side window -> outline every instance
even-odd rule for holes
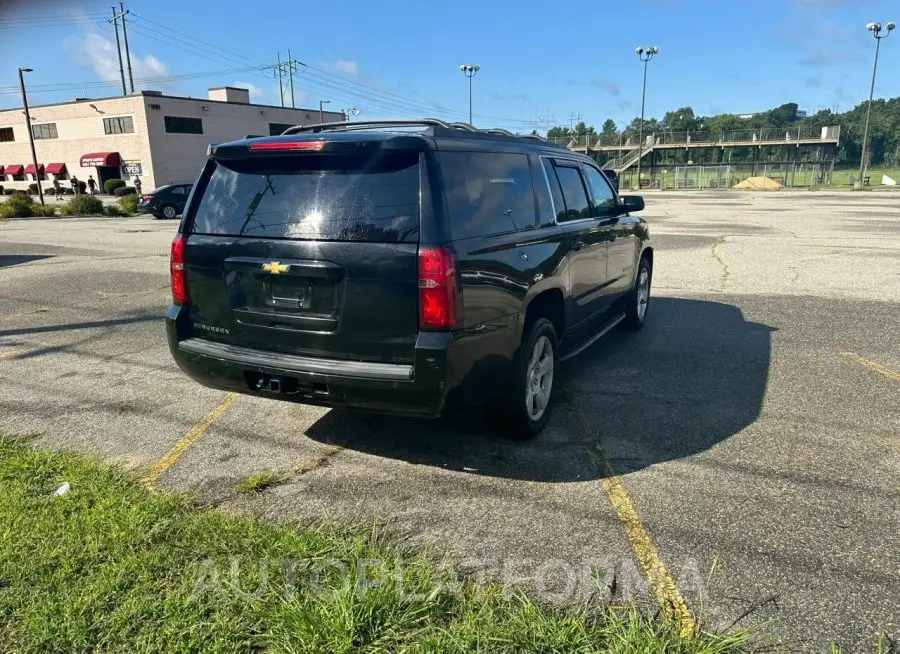
[[[462,239],[476,236],[484,236],[532,228],[536,225],[536,206],[531,171],[527,155],[521,154],[470,152],[440,152],[439,155],[450,216],[451,230],[454,239]]]
[[[559,165],[554,165],[559,181],[565,202],[566,210],[564,217],[559,218],[560,222],[576,220],[590,217],[591,210],[582,176],[578,168]]]
[[[549,184],[553,206],[548,213],[550,214],[552,220],[561,221],[565,221],[566,209],[561,188],[556,173],[552,164],[546,160],[542,160],[542,166],[541,179],[536,181],[538,185],[546,179],[546,183]],[[553,216],[553,208],[555,209],[557,215]],[[544,223],[542,212],[542,223]]]
[[[173,187],[172,191],[171,191],[173,195],[186,195],[186,191],[185,187],[181,186],[175,186],[177,187]]]
[[[588,185],[591,191],[593,210],[591,215],[595,217],[601,217],[610,215],[613,210],[618,206],[613,192],[604,175],[591,166],[585,165],[583,168]]]

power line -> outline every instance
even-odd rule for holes
[[[105,15],[97,14],[86,14],[82,16],[67,18],[56,18],[10,19],[0,20],[0,29],[18,29],[65,27],[69,27],[73,25],[86,25],[95,23],[97,21],[105,19]]]
[[[436,111],[463,119],[468,117],[467,112],[412,99],[383,90],[360,81],[347,78],[302,62],[298,62],[312,78],[307,80],[317,90],[327,89],[330,93],[343,92],[345,99],[355,102],[361,99],[368,103],[373,103],[390,110],[399,109],[416,113],[432,113]],[[180,34],[195,42],[225,54],[217,55],[233,62],[238,58],[246,62],[252,62],[263,68],[262,64],[245,56],[196,37],[138,14],[131,12],[134,17],[176,34]],[[481,114],[475,114],[479,119],[517,125],[531,125],[532,121],[506,118]],[[142,28],[171,38],[166,34],[142,24]],[[347,92],[352,91],[358,95],[347,96]],[[180,47],[184,44],[177,42],[174,47]],[[133,20],[132,28],[136,27]]]
[[[244,67],[175,75],[134,78],[137,83],[163,83],[219,76],[229,74],[256,71],[256,67]],[[81,90],[83,88],[95,88],[114,87],[120,84],[118,80],[111,81],[75,82],[57,84],[29,85],[30,90],[45,92]],[[21,91],[15,87],[0,87],[0,94],[17,94]]]
[[[311,90],[355,104],[373,105],[386,112],[416,115],[430,115],[437,113],[456,120],[465,120],[468,116],[466,112],[441,105],[402,96],[358,80],[354,80],[293,59],[292,68]],[[242,67],[219,72],[139,78],[138,83],[157,83],[183,80],[232,72],[246,72],[270,80],[264,71],[276,70],[275,66],[263,64],[250,58],[130,11],[130,30],[144,37],[216,63],[238,64]],[[109,20],[104,14],[85,14],[80,17],[68,19],[47,17],[0,22],[0,29],[31,25],[45,27],[78,24],[94,24],[108,32],[112,29],[99,22]],[[115,82],[91,82],[83,85],[75,83],[32,86],[35,90],[52,91],[72,90],[84,86],[93,88],[115,86]],[[505,124],[509,126],[533,126],[533,120],[475,114],[479,120]],[[15,91],[0,88],[0,95]],[[172,34],[185,36],[185,42]],[[36,21],[27,24],[22,21]],[[154,25],[165,31],[150,26]]]

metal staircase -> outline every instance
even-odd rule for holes
[[[653,150],[654,145],[646,145],[642,148],[635,148],[619,157],[611,159],[604,165],[604,169],[611,169],[618,173],[621,173],[629,168]]]

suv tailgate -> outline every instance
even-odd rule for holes
[[[419,152],[408,151],[373,152],[362,155],[309,153],[209,161],[184,230],[188,236],[185,258],[190,301],[190,327],[196,337],[285,353],[369,361],[410,362],[414,359],[418,322],[417,258],[420,206]]]

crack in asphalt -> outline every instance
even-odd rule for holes
[[[726,242],[727,235],[723,235],[711,246],[710,251],[711,256],[721,265],[723,270],[721,282],[722,288],[725,289],[728,283],[730,276],[730,270],[728,264],[726,264],[720,255],[717,250],[718,247]]]

